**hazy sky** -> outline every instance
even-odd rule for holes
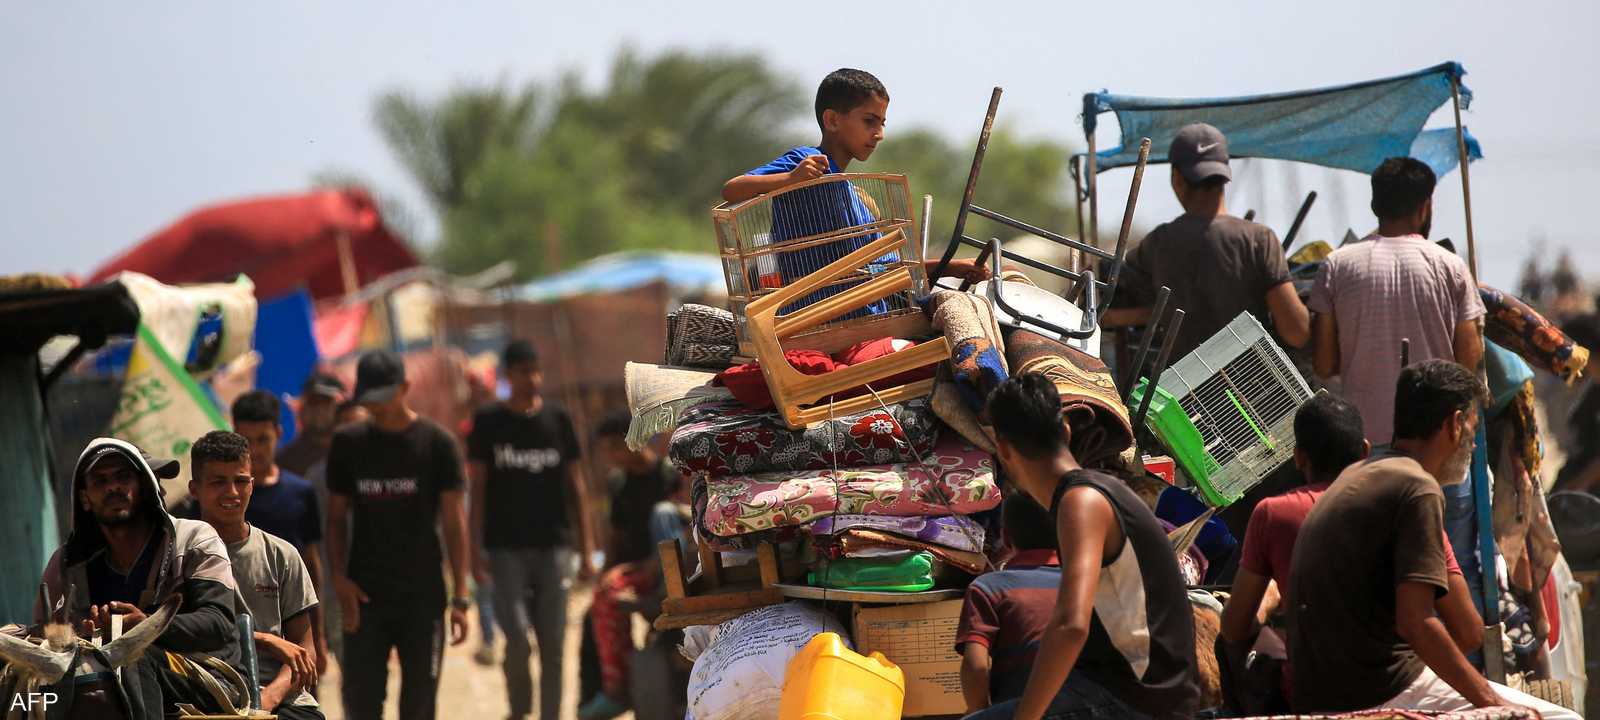
[[[1595,91],[1597,2],[1417,4],[1352,0],[1309,8],[1303,3],[909,3],[616,3],[592,2],[328,3],[162,3],[12,2],[0,9],[0,197],[0,272],[87,270],[198,205],[242,196],[304,189],[316,171],[341,167],[367,176],[426,216],[421,196],[392,159],[370,123],[371,100],[380,91],[401,87],[432,98],[458,83],[545,78],[572,67],[597,83],[618,47],[754,50],[810,86],[835,67],[852,66],[873,70],[892,91],[888,143],[897,128],[928,125],[974,140],[990,86],[1006,87],[1000,121],[1081,144],[1081,93],[1102,88],[1126,94],[1212,96],[1299,89],[1400,74],[1453,58],[1464,64],[1477,100],[1465,119],[1488,156],[1472,168],[1475,223],[1484,278],[1508,287],[1538,237],[1550,255],[1567,246],[1589,274],[1600,273],[1600,244],[1594,239],[1590,190],[1600,184],[1600,98]],[[1346,226],[1371,227],[1363,176],[1302,167],[1294,179],[1276,164],[1241,174],[1231,204],[1237,213],[1254,206],[1281,234],[1294,214],[1287,184],[1323,195],[1307,229],[1312,238],[1338,237]],[[1458,174],[1440,183],[1435,236],[1464,239]],[[1137,219],[1147,227],[1176,212],[1162,172],[1146,185]],[[1115,226],[1130,170],[1106,174],[1102,221]],[[711,206],[719,189],[710,187],[700,191]],[[1432,125],[1450,123],[1447,107]]]

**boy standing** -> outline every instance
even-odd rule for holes
[[[441,524],[452,577],[448,617],[452,646],[466,641],[466,612],[472,605],[467,576],[467,539],[461,456],[454,437],[435,423],[419,416],[407,403],[408,384],[402,359],[392,351],[380,350],[366,353],[358,362],[355,399],[368,408],[371,420],[337,429],[327,463],[329,502],[327,537],[330,562],[344,622],[343,697],[348,717],[374,720],[382,715],[391,649],[398,652],[402,677],[399,707],[401,720],[431,720],[436,714],[436,696],[443,651],[446,586],[440,569],[446,558],[441,549]]]
[[[826,75],[818,89],[813,110],[822,135],[819,145],[795,147],[767,164],[726,181],[721,195],[726,202],[737,203],[826,175],[845,172],[852,161],[866,161],[883,139],[889,96],[882,82],[866,71],[844,68]],[[823,185],[774,200],[771,241],[775,243],[873,222],[875,213],[862,194],[843,183]],[[878,239],[875,233],[848,240],[777,254],[778,273],[784,285],[816,271]],[[987,272],[969,259],[953,260],[945,273],[975,281],[987,278]],[[802,307],[847,289],[847,285],[826,288],[797,301],[793,307]],[[868,307],[868,313],[884,312],[888,306],[880,302]]]
[[[235,430],[248,441],[254,486],[246,517],[251,524],[278,538],[288,541],[299,553],[310,574],[317,597],[323,595],[321,543],[323,534],[320,499],[315,488],[308,480],[276,463],[275,452],[281,433],[281,403],[274,394],[265,390],[253,390],[242,395],[233,402],[231,412]],[[323,631],[322,611],[318,604],[312,607],[312,625],[319,672],[326,670],[328,647]]]
[[[533,651],[528,636],[530,625],[537,639],[540,657],[540,719],[554,720],[560,716],[573,521],[577,522],[581,554],[579,559],[584,575],[592,575],[592,546],[585,484],[578,470],[579,446],[570,418],[563,409],[548,405],[541,394],[542,374],[533,344],[519,340],[508,344],[503,353],[502,368],[511,390],[508,400],[477,411],[467,440],[471,493],[471,536],[478,579],[492,581],[494,610],[506,637],[504,671],[512,718],[528,716],[533,710],[533,691],[529,662]]]
[[[1053,382],[1038,372],[1009,378],[990,395],[987,412],[994,419],[999,459],[1016,486],[1042,505],[1049,502],[1062,570],[1056,604],[1040,638],[1036,658],[1021,697],[992,706],[971,716],[983,720],[1027,720],[1070,715],[1174,720],[1191,717],[1200,699],[1195,667],[1195,636],[1192,607],[1167,535],[1150,509],[1122,480],[1081,467],[1071,451],[1059,394]]]
[[[995,703],[1020,698],[1046,627],[1054,609],[1061,579],[1053,522],[1047,510],[1024,494],[1014,493],[1006,497],[1002,506],[1002,528],[1007,545],[1016,550],[1004,569],[979,576],[967,589],[956,636],[957,649],[964,659],[960,676],[969,714]]]
[[[254,449],[241,435],[225,431],[212,431],[201,437],[190,449],[192,476],[188,488],[197,501],[202,519],[213,527],[226,544],[237,586],[253,618],[258,674],[253,680],[261,686],[261,708],[285,720],[321,720],[324,716],[308,689],[316,686],[318,676],[311,609],[318,603],[311,576],[297,549],[287,541],[250,524],[246,519],[254,488],[252,473]]]

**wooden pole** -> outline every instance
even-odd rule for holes
[[[353,256],[353,252],[348,232],[341,230],[338,234],[336,240],[343,287],[345,296],[353,295],[359,288],[359,279]]]
[[[1459,161],[1459,167],[1463,192],[1463,202],[1465,215],[1467,242],[1468,262],[1474,281],[1478,279],[1478,267],[1472,216],[1472,208],[1470,190],[1469,155],[1464,136],[1464,129],[1461,119],[1461,110],[1458,78],[1451,76],[1451,87]]]
[[[1499,616],[1498,587],[1490,496],[1491,490],[1486,465],[1484,420],[1481,412],[1470,478],[1473,488],[1480,561],[1480,579],[1483,589],[1485,620],[1483,648],[1488,649],[1501,647],[1504,628]],[[1469,270],[1475,282],[1478,277],[1478,264],[1472,219],[1469,164],[1470,160],[1461,117],[1459,78],[1451,76],[1451,88],[1466,227]],[[1484,652],[1485,674],[1491,681],[1505,683],[1506,674],[1503,655],[1497,652]],[[1481,366],[1475,369],[1482,381],[1485,372]],[[1481,339],[1482,329],[1481,323],[1479,329]]]

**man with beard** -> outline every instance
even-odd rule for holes
[[[200,685],[195,673],[207,672],[187,660],[199,661],[209,655],[242,672],[235,622],[237,590],[226,545],[206,522],[172,517],[165,509],[157,477],[176,477],[177,461],[150,459],[132,444],[107,437],[91,441],[79,458],[73,475],[71,535],[48,563],[41,579],[53,607],[37,601],[33,621],[66,620],[86,637],[102,636],[113,626],[112,615],[121,615],[123,630],[132,629],[174,594],[182,598],[178,613],[147,653],[121,671],[121,679],[136,718],[158,718],[176,711],[173,703],[191,703],[205,711],[223,710]]]
[[[1316,317],[1313,323],[1315,349],[1314,370],[1322,378],[1341,377],[1343,395],[1361,411],[1369,440],[1377,447],[1390,442],[1394,409],[1394,383],[1401,370],[1401,340],[1409,339],[1410,361],[1451,360],[1470,369],[1478,367],[1484,348],[1477,324],[1486,312],[1466,263],[1459,256],[1429,241],[1436,176],[1426,164],[1412,158],[1396,157],[1385,160],[1371,175],[1371,208],[1380,221],[1376,232],[1329,255],[1312,290],[1309,306]]]
[[[1295,544],[1289,571],[1289,653],[1293,661],[1293,705],[1296,712],[1341,712],[1377,707],[1435,711],[1454,711],[1486,706],[1523,705],[1537,709],[1545,719],[1579,717],[1573,712],[1486,680],[1469,663],[1434,610],[1435,601],[1448,590],[1442,525],[1444,496],[1440,486],[1463,482],[1470,461],[1480,407],[1488,392],[1472,372],[1453,362],[1432,360],[1402,370],[1394,394],[1393,445],[1346,469],[1311,508]]]

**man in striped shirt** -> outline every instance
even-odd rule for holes
[[[1393,428],[1394,388],[1401,369],[1401,340],[1409,339],[1410,363],[1447,359],[1468,368],[1477,368],[1484,350],[1477,324],[1486,312],[1466,263],[1457,255],[1429,241],[1436,177],[1427,165],[1414,159],[1397,157],[1385,160],[1372,174],[1372,210],[1380,221],[1376,232],[1329,255],[1314,286],[1309,303],[1314,319],[1315,371],[1322,378],[1341,377],[1343,395],[1360,409],[1369,439],[1375,447],[1390,443]]]

